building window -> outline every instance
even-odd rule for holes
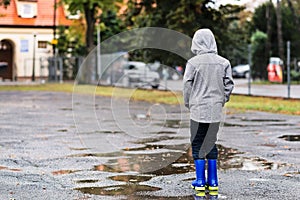
[[[46,41],[38,41],[38,48],[41,49],[47,49],[47,46],[48,42]]]
[[[17,8],[18,16],[20,16],[22,18],[33,18],[37,16],[37,1],[35,0],[18,0],[17,3]]]
[[[23,4],[21,8],[21,17],[24,18],[31,18],[35,17],[33,6],[34,5],[28,4]]]

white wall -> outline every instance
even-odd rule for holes
[[[17,77],[32,77],[33,55],[34,43],[33,45],[34,38],[34,34],[36,34],[35,55],[36,60],[35,61],[35,77],[44,76],[48,76],[48,71],[47,66],[42,72],[41,69],[40,62],[40,58],[46,58],[52,55],[52,45],[50,44],[47,45],[47,49],[38,49],[38,41],[47,41],[50,43],[53,38],[53,34],[52,29],[48,29],[26,28],[0,28],[0,41],[5,39],[9,40],[13,42],[14,50],[14,62],[16,66],[14,73]],[[28,40],[28,52],[21,52],[21,40]],[[24,44],[23,47],[27,47]]]

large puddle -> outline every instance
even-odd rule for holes
[[[285,165],[281,163],[277,163],[269,162],[263,159],[256,157],[248,158],[243,156],[243,153],[231,148],[227,148],[220,145],[218,145],[219,154],[218,161],[218,169],[221,170],[237,169],[244,170],[261,170],[276,169]],[[97,171],[116,172],[125,172],[132,171],[139,172],[142,166],[140,166],[136,159],[147,162],[147,159],[156,163],[157,159],[163,161],[163,157],[174,157],[178,156],[178,153],[170,152],[166,154],[159,154],[143,155],[142,152],[144,150],[164,148],[163,145],[148,145],[141,148],[129,149],[131,150],[139,150],[142,154],[135,154],[128,157],[123,157],[110,160],[107,164],[98,165],[93,168]],[[146,174],[150,174],[158,176],[163,175],[180,174],[195,171],[193,161],[191,148],[189,148],[185,153],[181,154],[177,160],[166,166],[157,170],[147,172]],[[140,164],[144,164],[141,161]]]
[[[113,174],[105,178],[110,181],[115,181],[115,185],[111,186],[103,185],[101,188],[101,180],[88,179],[75,182],[83,186],[75,189],[88,194],[111,196],[122,196],[131,197],[128,199],[147,199],[147,193],[161,190],[162,188],[148,186],[145,182],[150,181],[153,177],[183,174],[195,171],[195,168],[190,144],[185,144],[187,137],[178,136],[174,130],[181,128],[187,128],[189,125],[188,121],[172,120],[166,120],[164,124],[158,124],[168,128],[168,130],[157,133],[152,137],[135,140],[133,143],[135,147],[128,147],[120,151],[107,153],[87,153],[74,155],[71,157],[100,157],[108,159],[106,163],[93,166],[92,171],[97,172],[108,172]],[[286,164],[269,162],[258,157],[248,157],[244,156],[243,152],[239,152],[238,150],[218,145],[219,154],[218,161],[218,168],[220,171],[231,170],[245,170],[249,171],[278,169]],[[241,124],[235,124],[225,123],[224,126],[243,127],[250,126],[244,123],[250,122],[262,122],[273,123],[277,125],[284,124],[285,120],[277,119],[246,119],[241,119]],[[192,195],[184,197],[158,197],[152,196],[148,199],[194,199]],[[285,135],[280,138],[290,141],[299,141],[299,135]],[[72,173],[68,171],[55,173],[57,174]],[[190,181],[188,178],[180,181]],[[101,132],[104,134],[112,132]],[[142,118],[145,116],[138,116],[137,117]],[[89,187],[84,187],[86,183]],[[152,136],[153,133],[148,133]]]
[[[140,170],[143,166],[143,162],[137,162],[137,159],[143,160],[146,156],[149,161],[155,161],[157,164],[157,159],[162,161],[166,153],[143,154],[143,151],[154,149],[161,149],[174,148],[174,146],[160,145],[147,145],[144,147],[128,149],[124,153],[133,152],[139,152],[141,153],[130,155],[130,154],[125,157],[118,157],[110,160],[108,163],[95,166],[93,170],[98,171],[118,173],[122,173],[123,174],[108,177],[107,179],[113,180],[113,181],[124,182],[124,185],[118,185],[117,182],[115,186],[95,187],[85,187],[77,188],[75,189],[85,193],[97,195],[121,196],[123,195],[133,197],[133,199],[143,199],[145,195],[139,195],[140,192],[148,192],[160,190],[161,188],[143,185],[143,182],[147,181],[156,176],[177,174],[181,174],[195,171],[192,155],[191,148],[189,148],[179,156],[177,160],[159,169],[145,173],[140,173]],[[236,169],[243,170],[264,170],[277,169],[284,165],[280,163],[274,163],[258,158],[249,158],[243,157],[243,153],[231,148],[227,148],[218,144],[219,153],[218,166],[219,170],[232,170]],[[76,183],[100,183],[96,180],[81,180]],[[170,152],[166,154],[170,157],[178,156],[178,153]],[[138,172],[134,175],[125,173],[130,171],[131,172]],[[193,199],[191,195],[181,199]],[[113,153],[109,156],[116,155],[120,156],[120,153]],[[160,197],[158,199],[168,199],[170,198]],[[101,156],[101,154],[94,154],[94,156]],[[187,146],[181,146],[180,149],[183,149]],[[154,196],[149,199],[156,199]],[[189,181],[188,179],[184,181]]]

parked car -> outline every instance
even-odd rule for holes
[[[240,65],[234,66],[232,69],[232,76],[235,78],[248,78],[250,74],[250,68],[249,64],[242,64]]]
[[[151,85],[152,88],[157,89],[159,86],[160,78],[159,74],[155,71],[150,71],[150,66],[143,62],[133,61],[129,61],[124,64],[123,68],[124,72],[124,81],[123,81],[125,86],[133,86],[142,87],[147,85]]]

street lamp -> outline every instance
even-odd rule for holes
[[[56,47],[57,43],[56,36],[56,0],[54,0],[54,4],[53,17],[53,39],[51,43],[52,43],[53,51],[53,56],[57,55],[56,54]]]
[[[35,58],[36,54],[35,56],[36,52],[35,54],[36,46],[36,33],[34,33],[33,36],[33,61],[32,65],[33,63],[32,67],[33,65],[32,72],[32,81],[35,81]]]

